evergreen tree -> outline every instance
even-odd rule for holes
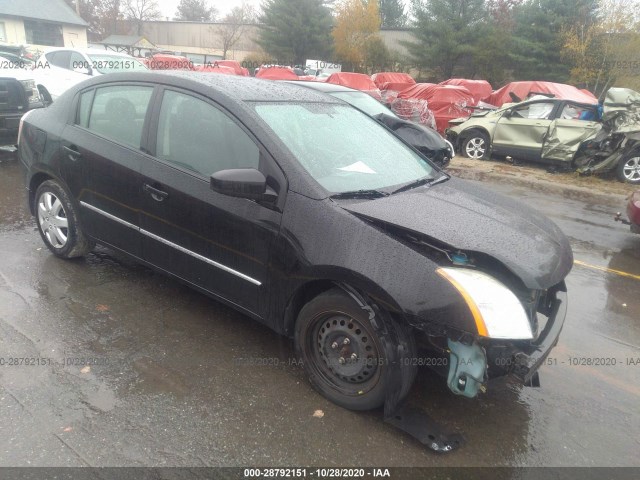
[[[333,49],[333,42],[331,34],[333,21],[331,12],[324,0],[266,0],[263,4],[263,13],[260,19],[262,25],[259,35],[258,42],[263,49],[281,63],[304,64],[307,59],[327,59],[331,56]]]
[[[381,27],[386,28],[401,28],[406,26],[407,20],[405,12],[404,3],[402,0],[379,0],[379,9],[381,21]]]
[[[214,21],[217,15],[217,9],[208,5],[207,0],[181,0],[177,7],[176,20],[189,21]]]
[[[475,68],[473,60],[480,47],[481,40],[487,33],[489,26],[489,17],[484,0],[412,0],[412,11],[416,21],[414,35],[416,42],[407,42],[406,46],[417,65],[421,68],[431,70],[433,78],[444,79],[453,77],[454,71],[461,70],[463,75],[471,76]]]
[[[563,45],[563,32],[567,26],[580,25],[589,26],[596,20],[597,0],[529,0],[515,9],[515,25],[513,39],[513,43],[507,52],[515,75],[519,80],[541,80],[561,82],[565,82],[569,80],[571,67],[562,57]]]

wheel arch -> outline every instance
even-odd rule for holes
[[[408,325],[397,302],[383,289],[372,282],[365,279],[351,278],[347,280],[334,278],[313,279],[302,284],[291,294],[287,300],[281,327],[281,331],[288,336],[292,336],[297,318],[302,308],[311,300],[321,294],[336,287],[341,289],[361,303],[370,299],[380,308],[388,312]]]
[[[488,130],[482,126],[473,126],[461,131],[458,137],[459,139],[459,147],[460,149],[463,142],[470,137],[473,132],[479,132],[485,135],[489,138],[490,142],[492,141],[492,137]]]
[[[46,181],[51,180],[57,180],[55,177],[45,172],[38,172],[32,176],[29,182],[29,188],[28,186],[29,196],[28,200],[29,204],[29,208],[32,215],[35,215],[35,194],[39,186]]]

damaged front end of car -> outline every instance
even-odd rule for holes
[[[428,290],[398,292],[404,316],[415,332],[418,345],[430,353],[422,358],[439,359],[425,364],[442,375],[453,393],[472,398],[485,389],[490,379],[512,374],[525,384],[537,384],[536,372],[558,340],[565,319],[567,299],[564,281],[573,264],[573,255],[567,238],[553,222],[533,210],[463,181],[451,178],[445,185],[393,195],[371,202],[351,203],[343,207],[425,259],[427,268],[422,271]]]
[[[585,175],[598,174],[616,170],[619,180],[631,183],[640,183],[640,93],[624,88],[610,88],[603,103],[602,129],[591,138],[582,143],[574,159],[574,165],[579,173]]]
[[[436,371],[446,378],[447,387],[455,394],[473,398],[486,391],[488,382],[492,379],[511,375],[526,386],[539,386],[538,369],[543,363],[557,342],[565,320],[567,305],[566,287],[563,281],[547,289],[537,290],[529,289],[504,266],[486,254],[475,252],[466,252],[442,245],[434,245],[433,240],[420,239],[413,235],[405,235],[406,239],[420,248],[435,250],[440,258],[441,266],[435,271],[458,292],[466,307],[467,312],[457,312],[471,317],[475,328],[466,330],[453,327],[436,313],[434,322],[415,321],[412,325],[418,333],[419,344],[429,352],[429,358],[441,358],[441,362],[430,362]]]

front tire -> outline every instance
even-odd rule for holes
[[[42,85],[38,85],[38,89],[43,100],[44,106],[46,107],[52,104],[53,101],[51,96],[47,89],[43,86]]]
[[[488,158],[489,154],[490,141],[487,135],[481,132],[477,131],[472,133],[466,137],[463,143],[462,153],[468,158],[479,160],[483,160]]]
[[[617,177],[620,181],[632,184],[640,184],[640,152],[637,151],[620,160],[617,167],[616,172]]]
[[[321,294],[303,307],[296,322],[295,333],[296,352],[301,359],[312,386],[325,397],[342,407],[353,410],[369,410],[383,406],[391,380],[394,371],[388,361],[394,358],[396,351],[400,352],[396,359],[399,365],[400,379],[394,379],[399,390],[397,401],[402,400],[409,392],[417,370],[414,360],[416,350],[414,338],[405,328],[384,315],[375,315],[375,321],[382,323],[390,335],[383,340],[379,328],[375,328],[370,321],[368,311],[363,309],[345,292],[336,288]],[[392,337],[397,344],[390,343]],[[398,349],[398,343],[404,347]]]
[[[79,222],[79,217],[75,205],[66,191],[57,181],[49,180],[42,183],[36,191],[35,198],[36,219],[39,232],[44,242],[51,252],[61,258],[67,259],[86,255],[95,246],[85,236]]]

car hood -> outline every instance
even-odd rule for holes
[[[2,68],[0,71],[0,78],[13,78],[19,80],[34,80],[34,76],[33,76],[31,71],[29,70],[17,68],[13,69],[9,68]]]
[[[419,150],[436,151],[444,149],[448,147],[441,135],[436,131],[420,124],[393,116],[384,114],[377,114],[374,118],[389,128],[408,143]]]
[[[546,217],[522,204],[465,181],[453,178],[446,182],[432,186],[420,187],[405,192],[374,200],[351,202],[340,202],[341,207],[358,216],[397,227],[433,238],[458,250],[480,252],[495,258],[520,278],[528,289],[546,289],[555,285],[565,278],[573,264],[572,250],[566,237],[554,223]]]

